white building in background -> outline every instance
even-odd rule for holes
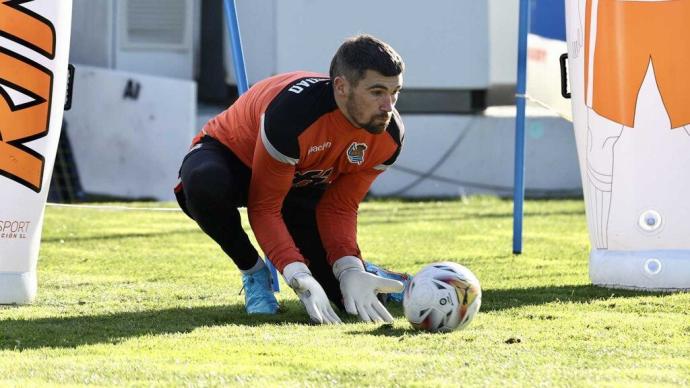
[[[406,123],[407,140],[397,168],[383,175],[372,188],[373,195],[428,196],[454,196],[473,193],[509,194],[512,187],[514,115],[510,109],[484,108],[492,102],[512,103],[516,71],[518,0],[437,0],[425,3],[409,0],[394,0],[333,2],[325,0],[236,0],[249,83],[274,74],[299,69],[326,72],[332,55],[344,38],[365,31],[386,40],[403,55],[407,66],[404,91],[397,105]],[[71,62],[78,66],[73,109],[65,114],[79,172],[85,191],[126,197],[171,199],[178,166],[190,140],[206,119],[221,110],[235,81],[220,0],[74,0]],[[578,190],[580,184],[570,124],[538,109],[528,130],[526,186],[528,193],[545,194]],[[105,157],[93,151],[103,137],[109,139],[113,155]],[[150,166],[161,166],[152,175]],[[161,136],[169,139],[164,142],[154,141]],[[142,140],[150,152],[142,152]],[[79,69],[86,65],[87,78]],[[139,91],[135,99],[128,91]]]

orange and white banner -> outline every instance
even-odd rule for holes
[[[21,304],[31,302],[36,295],[37,287],[36,272],[45,205],[58,144],[66,95],[71,22],[72,0],[0,0],[0,304]]]
[[[690,22],[690,0],[566,0],[567,39],[573,118],[592,250],[590,254],[590,276],[594,284],[616,287],[665,290],[690,289],[690,206],[686,205],[690,194],[690,103]]]

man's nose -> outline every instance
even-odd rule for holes
[[[393,97],[391,96],[385,96],[379,109],[385,112],[392,112],[395,102],[394,104]]]

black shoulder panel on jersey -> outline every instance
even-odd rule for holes
[[[306,77],[295,80],[286,87],[271,101],[266,110],[264,120],[264,128],[266,137],[275,150],[290,158],[299,159],[299,147],[298,136],[321,117],[337,108],[330,78]]]
[[[393,113],[392,118],[387,128],[387,133],[391,136],[398,146],[396,150],[392,156],[382,164],[389,166],[393,164],[396,160],[400,153],[404,139],[404,131],[405,133],[404,125],[400,116],[397,110],[394,110]]]

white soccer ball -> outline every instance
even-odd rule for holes
[[[426,266],[415,275],[404,293],[403,300],[404,314],[413,327],[431,332],[442,331],[446,332],[466,327],[478,312],[481,304],[481,287],[478,279],[468,268],[453,262],[438,262]]]

